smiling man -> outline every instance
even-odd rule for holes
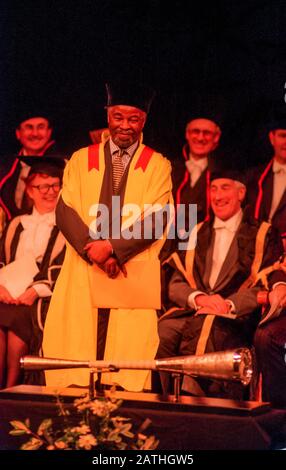
[[[142,132],[154,93],[144,87],[122,83],[107,86],[107,116],[109,131],[101,143],[80,150],[73,155],[66,168],[62,193],[57,208],[57,221],[68,242],[67,254],[47,318],[44,335],[44,352],[46,356],[62,358],[122,360],[153,359],[157,351],[158,341],[156,308],[160,308],[160,268],[159,255],[165,239],[145,238],[125,238],[123,227],[127,220],[127,213],[119,210],[119,222],[121,230],[115,236],[111,228],[118,213],[114,214],[113,200],[117,199],[119,209],[136,205],[139,210],[139,222],[145,219],[144,204],[165,206],[171,199],[171,167],[169,161],[160,154],[142,143]],[[123,371],[102,375],[102,382],[106,384],[116,383],[127,390],[139,391],[150,386],[148,371]],[[68,371],[47,372],[47,385],[87,385],[89,381],[89,371],[72,369]],[[93,210],[99,203],[107,209],[105,218],[92,234],[88,229],[98,215],[98,209]],[[152,299],[147,307],[146,300],[151,284],[159,301],[159,306]],[[142,272],[147,269],[148,278],[142,279]],[[140,295],[133,293],[141,287]]]
[[[45,156],[58,154],[56,147],[55,142],[52,138],[52,128],[49,116],[42,110],[34,110],[32,111],[27,111],[20,116],[15,133],[21,147],[18,153],[19,156]],[[10,220],[14,216],[21,214],[29,209],[24,194],[25,187],[24,180],[28,175],[30,167],[17,158],[13,157],[8,160],[6,164],[7,167],[5,175],[0,182],[0,204],[6,216],[6,220]]]
[[[38,155],[44,155],[55,144],[55,140],[51,140],[52,128],[48,118],[41,115],[29,118],[27,114],[27,118],[22,121],[19,125],[16,130],[16,137],[22,146],[19,154],[24,155],[28,155],[33,156]]]
[[[109,129],[112,141],[121,149],[126,149],[132,145],[137,141],[144,126],[146,119],[146,113],[139,109],[129,106],[113,106],[108,109],[108,117]]]
[[[176,204],[182,207],[177,206],[178,214],[183,213],[180,217],[180,225],[178,228],[178,234],[180,238],[186,237],[193,224],[190,224],[188,208],[190,204],[195,204],[197,212],[197,221],[200,222],[208,216],[209,210],[209,174],[210,158],[212,153],[219,144],[221,133],[221,129],[219,124],[221,120],[215,113],[202,112],[195,114],[187,124],[185,133],[186,143],[183,148],[182,154],[184,160],[174,161],[172,174],[173,178],[173,192]]]
[[[177,252],[183,261],[181,266],[175,257],[169,262],[175,270],[170,281],[168,291],[171,310],[159,319],[159,330],[160,344],[157,357],[161,358],[180,355],[190,355],[225,350],[250,345],[257,321],[257,313],[258,303],[256,298],[259,285],[255,285],[255,277],[260,269],[270,265],[279,258],[283,250],[278,234],[266,222],[261,225],[242,210],[241,205],[246,193],[243,176],[236,170],[220,169],[210,175],[210,196],[212,215],[209,221],[205,221],[196,227],[197,241],[195,248],[191,247],[184,253]],[[243,398],[242,386],[207,380],[186,378],[183,385],[185,390],[195,395],[203,395],[234,398]],[[170,377],[165,372],[162,376],[162,384],[164,393],[170,391]]]
[[[197,118],[192,120],[187,124],[185,137],[188,143],[189,149],[189,160],[197,162],[204,158],[208,158],[210,152],[214,150],[218,144],[220,138],[221,132],[220,128],[213,120],[206,118]]]

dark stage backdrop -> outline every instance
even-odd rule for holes
[[[199,100],[219,101],[224,114],[223,138],[226,145],[230,143],[243,162],[254,163],[268,159],[270,150],[266,137],[267,114],[272,102],[284,103],[286,75],[286,0],[216,0],[212,2],[172,0],[170,6],[164,1],[69,0],[27,1],[0,0],[0,127],[0,150],[2,154],[18,150],[14,136],[14,128],[18,113],[37,102],[50,107],[55,124],[57,141],[68,154],[89,142],[88,130],[105,126],[105,82],[123,71],[129,83],[136,79],[152,85],[157,92],[145,133],[145,142],[163,152],[172,159],[177,156],[184,141],[184,128],[186,121]]]

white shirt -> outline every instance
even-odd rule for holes
[[[269,216],[269,222],[271,222],[271,220],[277,208],[286,189],[286,164],[284,165],[283,165],[276,160],[274,158],[273,167],[273,171],[274,175],[273,182],[273,190],[271,208]]]
[[[212,289],[216,282],[233,240],[236,232],[241,222],[243,214],[241,208],[236,214],[229,219],[224,221],[215,216],[213,227],[215,230],[215,239],[213,252],[212,259],[212,266],[209,280],[209,284]],[[200,291],[196,291],[189,295],[188,300],[188,305],[193,308],[197,308],[195,301],[195,296],[206,293]]]
[[[190,184],[193,188],[200,177],[203,172],[204,172],[208,165],[208,158],[206,157],[198,159],[194,159],[191,154],[189,160],[185,162],[188,172],[189,170],[190,176]]]
[[[225,260],[230,247],[233,240],[238,227],[242,219],[242,210],[239,210],[236,214],[229,219],[225,221],[223,221],[217,217],[215,217],[213,227],[215,230],[215,238],[212,261],[212,267],[209,282],[210,287],[213,288],[215,284],[220,271]]]
[[[53,227],[55,226],[55,211],[49,212],[41,215],[34,207],[31,215],[22,215],[20,219],[24,230],[20,234],[19,241],[16,252],[15,259],[16,260],[28,254],[32,255],[36,262],[40,263],[43,259]],[[46,284],[37,284],[33,287],[37,292],[40,297],[49,296],[53,293]]]

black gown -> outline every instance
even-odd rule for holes
[[[46,297],[37,299],[32,306],[18,305],[13,305],[0,302],[0,327],[8,329],[12,331],[28,345],[32,353],[37,353],[36,346],[41,344],[42,337],[42,333],[38,326],[38,315],[41,315],[41,322],[44,323],[46,313],[49,305],[50,297]],[[58,253],[52,252],[59,235],[59,230],[55,225],[51,232],[45,252],[42,261],[39,265],[39,271],[34,280],[35,284],[40,281],[49,285],[50,289],[54,285],[55,279],[59,273],[59,269],[54,271],[52,278],[48,276],[48,270],[52,263],[60,268],[63,260],[65,248],[62,244]],[[20,217],[17,217],[13,225],[9,224],[4,233],[1,241],[0,256],[0,261],[4,264],[14,261],[19,241],[20,235],[23,230]],[[9,252],[7,253],[7,246]],[[7,261],[7,254],[9,259]]]

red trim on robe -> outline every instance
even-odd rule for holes
[[[2,179],[0,183],[0,190],[2,187],[6,182],[12,176],[16,169],[18,164],[19,160],[17,157],[14,161],[12,166],[9,171]],[[9,210],[2,200],[2,198],[0,198],[0,204],[7,216],[8,220],[12,219],[11,218],[11,214]]]
[[[94,169],[99,170],[99,144],[95,144],[88,147],[88,171],[91,171],[94,167]],[[144,173],[152,156],[154,151],[149,147],[145,146],[140,155],[136,164],[135,169],[135,170],[141,167]]]
[[[211,171],[207,170],[206,175],[206,215],[204,220],[207,221],[209,220],[210,216],[210,179],[210,172]]]
[[[16,158],[13,163],[11,168],[7,174],[3,177],[0,183],[0,189],[1,189],[5,182],[12,176],[16,169],[17,165],[20,159]]]
[[[190,177],[188,170],[186,170],[184,176],[184,177],[177,190],[176,195],[176,205],[179,205],[181,201],[181,192],[184,187],[187,183]],[[188,144],[185,144],[182,149],[182,154],[186,162],[187,160],[188,162],[188,155],[187,151],[188,147]]]
[[[7,180],[11,178],[17,167],[19,160],[20,159],[16,158],[15,159],[8,173],[4,176],[0,182],[0,190],[4,184],[5,184]],[[55,144],[55,140],[50,140],[43,149],[37,156],[44,156],[45,153],[51,146]],[[11,214],[9,210],[3,201],[1,197],[0,200],[0,206],[2,207],[6,214],[9,221],[11,218]],[[23,148],[19,151],[18,156],[24,156],[24,153]]]
[[[255,207],[255,211],[254,215],[255,219],[258,219],[263,196],[263,190],[262,185],[271,168],[273,163],[273,158],[268,164],[260,177],[258,183],[258,187],[259,189]]]
[[[93,144],[95,145],[90,145],[88,148],[88,171],[90,171],[93,169],[99,170],[99,144]]]
[[[144,173],[152,156],[154,151],[149,147],[145,146],[140,155],[137,161],[136,165],[134,169],[136,170],[141,167]]]
[[[188,146],[188,144],[186,144],[183,146],[182,153],[185,160],[186,161],[188,161],[189,157],[187,152]]]
[[[187,183],[189,179],[189,174],[188,170],[186,170],[184,176],[183,180],[177,190],[176,195],[176,205],[179,205],[181,201],[181,192],[184,187]]]

